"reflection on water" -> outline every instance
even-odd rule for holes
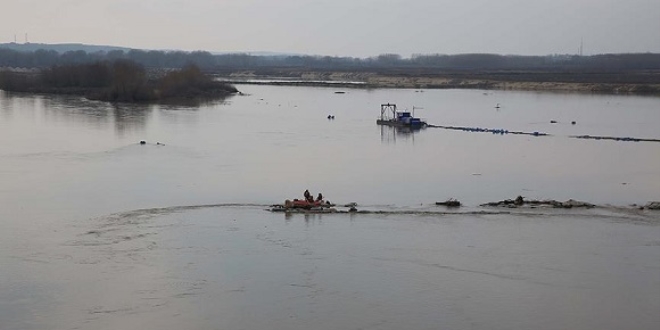
[[[209,107],[218,106],[226,104],[226,100],[231,98],[235,95],[232,94],[225,97],[203,98],[205,97],[185,98],[173,99],[159,102],[158,104],[160,108],[171,110],[180,110],[184,109],[191,110],[195,110],[201,107]]]
[[[153,106],[147,105],[131,105],[123,104],[121,105],[113,105],[112,113],[114,121],[115,129],[119,136],[123,136],[127,132],[139,132],[144,130],[148,122],[153,110]]]
[[[0,115],[9,121],[17,111],[26,112],[35,119],[42,120],[47,123],[65,123],[72,126],[81,125],[101,130],[110,125],[114,125],[115,132],[121,137],[131,133],[138,133],[143,131],[151,119],[154,110],[197,110],[202,107],[220,106],[226,104],[225,99],[209,99],[197,98],[172,100],[157,104],[135,103],[112,103],[88,100],[84,97],[61,95],[34,95],[23,93],[7,93],[0,90],[0,104],[2,108]]]
[[[421,128],[404,127],[400,127],[383,125],[379,125],[380,129],[381,137],[381,141],[387,144],[392,143],[396,143],[398,138],[398,140],[411,141],[411,143],[414,143],[415,135],[418,134],[426,128],[420,127]]]
[[[633,136],[658,139],[660,98],[453,90],[417,92],[410,90],[355,90],[338,96],[333,88],[238,86],[245,94],[225,102],[196,105],[115,105],[68,96],[0,94],[0,325],[9,329],[134,329],[325,329],[346,328],[413,329],[461,328],[484,329],[615,329],[620,328],[653,329],[658,323],[658,219],[642,211],[598,211],[584,215],[568,209],[559,214],[479,214],[481,203],[520,196],[530,199],[576,199],[597,204],[642,204],[660,197],[660,144],[570,139],[570,135]],[[420,214],[409,212],[363,215],[287,215],[266,213],[263,206],[298,197],[306,188],[336,202],[385,209],[436,209],[435,202],[457,197],[472,212],[458,215],[435,212]],[[427,122],[434,125],[505,128],[512,131],[547,132],[553,136],[493,135],[438,129],[411,132],[374,123],[382,102],[423,105]]]

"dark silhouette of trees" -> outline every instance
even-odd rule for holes
[[[7,91],[80,94],[92,99],[116,102],[137,102],[156,101],[177,98],[185,98],[190,99],[198,97],[211,98],[223,97],[229,94],[238,92],[235,87],[225,83],[213,80],[210,76],[206,75],[195,65],[191,64],[180,70],[171,71],[161,77],[149,79],[145,67],[133,61],[125,59],[119,59],[114,61],[106,61],[84,64],[76,64],[57,65],[37,72],[22,72],[0,71],[0,88]]]
[[[415,54],[410,58],[404,58],[396,54],[382,54],[375,57],[365,58],[297,55],[259,56],[241,53],[214,55],[205,51],[184,52],[180,51],[111,50],[107,52],[102,51],[90,53],[79,50],[60,53],[50,50],[39,50],[32,52],[22,52],[0,47],[0,67],[43,68],[58,65],[94,63],[100,61],[130,60],[146,68],[182,68],[191,63],[206,71],[235,69],[286,68],[333,70],[372,70],[403,69],[460,71],[479,70],[493,71],[498,70],[526,70],[598,72],[622,72],[636,70],[660,70],[660,54],[647,53],[631,54],[607,54],[587,56],[567,55],[529,56],[486,54],[462,54],[454,55],[432,54]]]
[[[40,82],[38,77],[34,75],[26,74],[21,74],[13,72],[5,71],[0,71],[0,89],[7,91],[29,91],[31,87],[39,84]]]
[[[191,64],[178,71],[173,71],[168,73],[159,80],[157,92],[161,98],[179,98],[206,97],[210,96],[222,83],[214,80],[209,76],[205,75],[197,66]],[[225,86],[233,93],[238,92],[233,86]]]
[[[155,72],[168,72],[174,69],[184,69],[191,77],[203,72],[207,73],[226,74],[239,71],[251,71],[260,75],[292,75],[305,71],[372,73],[394,76],[442,76],[451,80],[470,79],[482,81],[587,83],[616,84],[660,84],[660,54],[647,53],[627,54],[605,54],[588,56],[566,55],[531,56],[487,54],[415,54],[407,59],[395,54],[384,54],[366,58],[297,55],[259,56],[243,53],[222,54],[216,55],[203,51],[187,52],[179,51],[113,50],[92,52],[76,51],[57,52],[53,50],[20,51],[4,48],[0,44],[0,85],[11,90],[45,89],[50,88],[69,89],[72,93],[77,89],[104,87],[107,94],[98,97],[105,99],[128,101],[147,100],[176,94],[181,95],[194,93],[204,94],[201,83],[191,80],[184,74],[169,77],[158,87],[151,81]],[[44,70],[41,78],[28,74],[17,76],[1,72],[3,68],[15,71],[23,71],[14,68],[28,68]],[[197,86],[184,94],[180,89],[191,84]],[[191,63],[201,72],[194,73],[188,68]],[[610,90],[615,86],[604,86]]]
[[[146,71],[142,66],[134,62],[127,60],[116,60],[111,67],[112,77],[110,87],[106,93],[101,99],[111,101],[125,101],[129,102],[153,100],[155,97],[151,89],[147,85]]]
[[[97,62],[98,63],[75,65],[71,65],[55,66],[42,70],[41,74],[41,78],[43,85],[58,88],[64,88],[73,87],[77,88],[86,87],[97,88],[107,86],[111,80],[111,72],[107,63]]]

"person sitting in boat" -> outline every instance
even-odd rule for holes
[[[320,193],[319,193],[316,199],[317,202],[322,202],[323,200],[323,195]]]
[[[305,200],[308,202],[313,203],[314,201],[312,194],[307,190],[305,190],[304,195]]]

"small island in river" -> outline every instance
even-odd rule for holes
[[[130,60],[117,60],[115,61],[102,61],[93,63],[55,66],[35,72],[18,72],[4,71],[0,72],[0,89],[10,92],[23,92],[80,95],[92,100],[115,102],[176,102],[180,101],[221,99],[239,91],[229,83],[217,81],[205,74],[195,65],[189,65],[177,70],[172,70],[159,74],[150,73],[142,66]]]

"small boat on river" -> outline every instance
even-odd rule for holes
[[[335,206],[329,202],[325,202],[321,200],[311,201],[301,200],[295,199],[293,200],[286,200],[284,206],[288,208],[299,208],[308,209],[322,207],[328,207]]]
[[[376,120],[377,125],[382,125],[398,127],[404,127],[414,129],[420,129],[426,127],[427,123],[419,118],[414,116],[414,107],[412,115],[410,111],[398,111],[396,104],[386,103],[388,104],[381,104],[381,112],[380,117]]]
[[[270,211],[275,212],[285,212],[308,213],[334,213],[338,211],[334,208],[335,204],[323,200],[309,201],[296,199],[290,200],[287,199],[283,204],[279,204],[271,205]]]

